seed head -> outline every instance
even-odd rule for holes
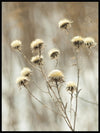
[[[68,82],[67,85],[66,89],[67,87],[67,91],[69,91],[73,93],[77,88],[77,85],[73,82]]]
[[[95,46],[96,44],[93,38],[91,37],[88,37],[84,38],[84,43],[86,46],[86,47],[90,48]]]
[[[64,77],[63,73],[59,70],[55,69],[57,70],[52,70],[48,75],[49,81],[54,82],[52,81],[57,82],[64,82]]]
[[[21,72],[21,76],[24,76],[29,77],[30,76],[32,72],[29,68],[25,67],[26,68],[23,68]]]
[[[20,86],[25,86],[29,83],[29,79],[28,78],[24,76],[21,76],[17,78],[16,83]]]
[[[39,39],[34,40],[36,41],[32,41],[31,46],[31,47],[34,51],[40,49],[44,48],[43,47],[43,43],[44,44],[43,40]]]
[[[84,39],[80,36],[76,36],[71,39],[73,40],[71,40],[75,47],[76,46],[78,48],[84,43]]]
[[[60,51],[57,49],[51,49],[48,54],[50,55],[48,56],[52,58],[50,59],[54,59],[58,58],[59,54],[60,56]]]
[[[31,62],[35,64],[36,65],[43,65],[43,56],[41,55],[42,56],[36,55],[38,56],[34,56],[31,58]]]
[[[58,24],[59,26],[59,28],[66,29],[67,30],[71,28],[71,23],[73,23],[73,22],[67,19],[62,19],[64,20],[60,20]]]
[[[11,43],[11,47],[18,50],[22,50],[21,49],[22,42],[20,40],[16,40]]]

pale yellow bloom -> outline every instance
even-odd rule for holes
[[[24,86],[28,84],[29,83],[29,79],[28,78],[24,76],[21,76],[17,78],[16,82],[19,86],[23,85]]]
[[[27,76],[25,77],[31,76],[29,75],[33,72],[28,68],[26,67],[22,69],[21,74],[23,76]]]
[[[52,70],[48,75],[49,81],[64,82],[62,81],[64,81],[64,77],[63,73],[59,70],[55,69],[57,70]]]
[[[42,49],[43,48],[43,44],[44,44],[43,40],[39,39],[34,40],[36,41],[32,41],[31,46],[32,49],[35,50]]]
[[[71,41],[74,45],[75,46],[78,48],[83,44],[84,44],[84,39],[80,36],[77,36],[73,37]]]
[[[11,45],[12,48],[21,50],[22,42],[20,40],[16,40],[12,42]]]
[[[57,49],[51,49],[48,54],[50,54],[48,55],[52,58],[50,59],[54,59],[58,58],[59,54],[60,56],[60,51]]]
[[[67,83],[67,87],[66,87],[68,91],[74,92],[77,88],[77,87],[76,83],[70,81],[70,82]]]
[[[58,24],[59,26],[59,28],[68,29],[72,28],[71,27],[71,23],[73,23],[73,22],[67,19],[62,19],[64,20],[60,20]]]
[[[96,44],[93,38],[91,37],[87,37],[85,38],[84,39],[84,43],[88,48],[93,47],[96,45]]]
[[[43,56],[41,55],[42,56],[36,55],[38,56],[34,56],[31,58],[31,62],[35,64],[36,65],[43,65]]]

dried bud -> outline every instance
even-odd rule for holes
[[[84,38],[84,43],[86,46],[86,47],[90,48],[95,46],[96,44],[96,43],[92,37],[88,37]]]
[[[74,36],[72,40],[71,40],[75,47],[79,48],[83,43],[84,45],[84,39],[80,36],[75,36],[75,38]]]
[[[32,72],[29,68],[25,67],[26,68],[23,68],[21,72],[21,76],[24,76],[29,77],[30,76]]]
[[[36,51],[37,50],[44,48],[43,47],[44,42],[40,39],[36,39],[35,41],[32,41],[31,46],[32,50]]]
[[[31,60],[31,62],[35,64],[36,65],[43,65],[43,56],[41,55],[42,56],[36,55],[38,56],[33,56]]]
[[[18,50],[22,50],[21,49],[22,42],[20,40],[16,40],[11,43],[11,47]]]
[[[71,23],[73,23],[73,22],[67,19],[62,19],[64,20],[60,20],[58,26],[59,24],[59,28],[66,29],[67,30],[71,28]]]
[[[25,86],[29,83],[29,79],[28,78],[24,76],[21,76],[17,78],[16,83],[20,86]]]
[[[57,49],[51,49],[49,52],[49,57],[51,57],[51,59],[57,59],[60,54],[60,51]]]
[[[63,73],[59,70],[55,69],[57,70],[52,70],[48,75],[49,81],[54,82],[52,81],[57,82],[64,82],[64,77]]]
[[[67,85],[66,89],[67,87],[67,91],[69,91],[73,93],[77,88],[77,85],[73,82],[68,82]]]

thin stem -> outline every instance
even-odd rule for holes
[[[35,82],[36,81],[32,81],[36,87],[44,93],[49,93],[47,92],[42,90]]]
[[[97,103],[90,101],[78,96],[78,98],[87,103],[91,104],[98,105]]]
[[[71,120],[71,116],[72,104],[73,93],[71,93],[70,100],[70,122]]]
[[[77,83],[76,96],[76,104],[74,116],[74,124],[73,128],[75,131],[76,122],[77,112],[78,100],[78,92],[79,80],[79,70],[78,57],[77,52],[75,50],[76,55],[76,59],[77,69]]]

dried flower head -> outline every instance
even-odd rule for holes
[[[38,56],[34,56],[31,58],[31,62],[35,64],[36,65],[43,65],[43,56],[41,55],[42,56],[36,55]]]
[[[64,77],[63,73],[59,70],[55,69],[57,70],[52,70],[48,75],[49,81],[54,82],[52,81],[57,82],[64,82]]]
[[[11,47],[18,50],[22,50],[21,49],[22,42],[20,40],[16,40],[11,43]]]
[[[84,44],[89,48],[93,47],[97,44],[96,43],[92,37],[88,37],[84,38]]]
[[[50,59],[54,59],[58,58],[59,54],[60,56],[60,51],[57,49],[51,49],[49,52],[49,56],[52,58]]]
[[[66,29],[67,30],[71,28],[71,23],[73,23],[73,22],[67,19],[62,19],[64,20],[60,20],[58,24],[59,26],[59,28]]]
[[[83,43],[84,45],[84,39],[80,36],[76,36],[71,39],[73,40],[71,40],[75,47],[76,46],[78,49]]]
[[[28,78],[24,76],[21,76],[17,78],[16,83],[20,86],[25,86],[29,83],[29,79]]]
[[[66,89],[67,87],[67,91],[69,91],[73,93],[77,88],[77,85],[73,82],[68,82],[67,85]]]
[[[29,68],[26,67],[22,69],[21,74],[23,76],[29,77],[30,76],[32,72]]]
[[[32,41],[31,46],[32,49],[35,50],[42,49],[43,48],[43,44],[44,44],[43,40],[39,39],[34,40],[36,41]]]

